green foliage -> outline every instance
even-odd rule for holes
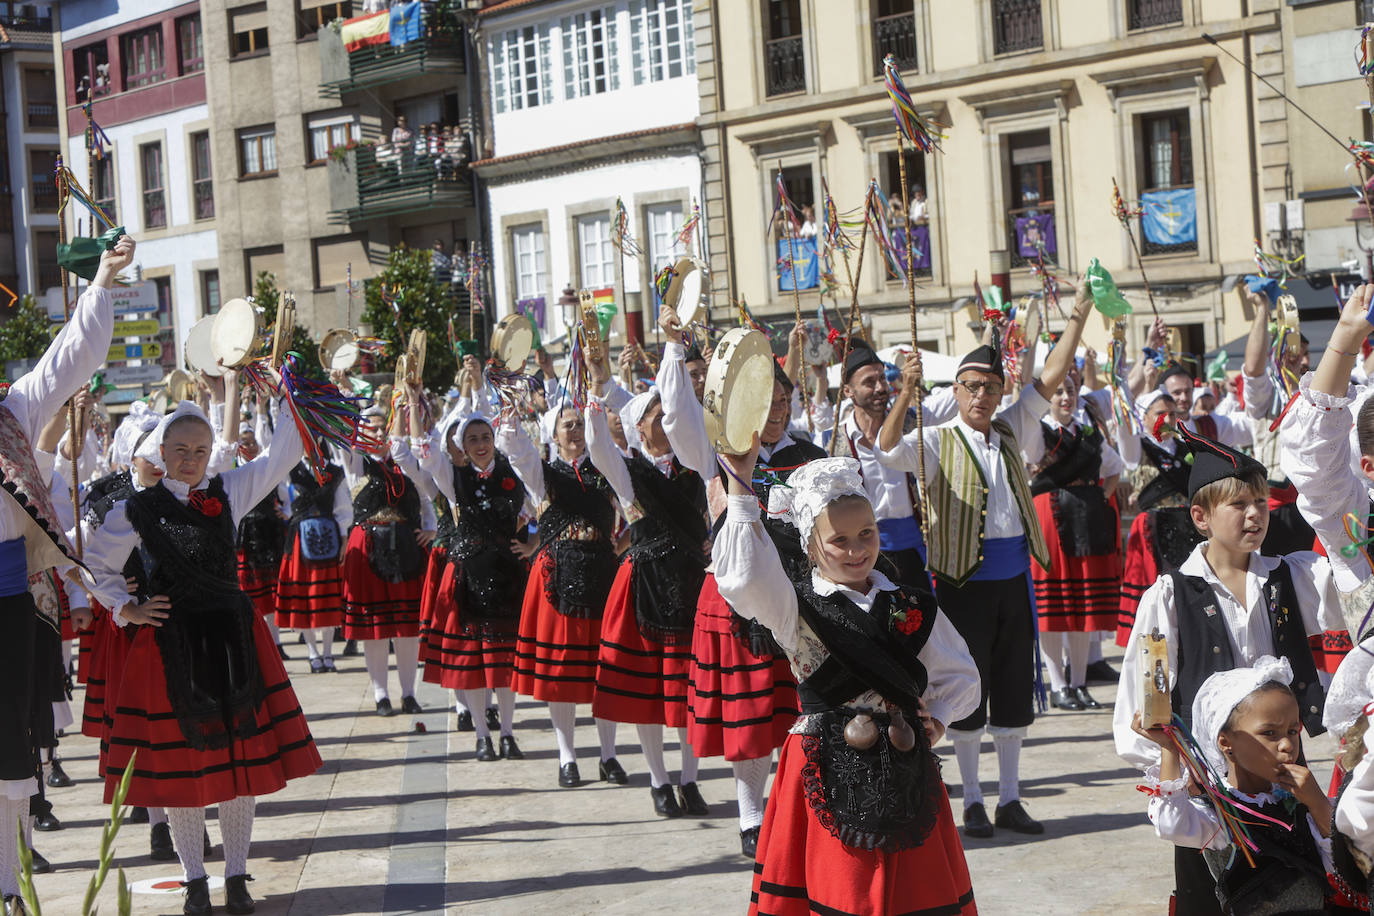
[[[318,353],[318,342],[313,339],[307,330],[296,323],[293,327],[289,349],[300,356],[300,366],[306,375],[317,380],[325,380],[325,373],[319,362]],[[281,294],[277,288],[275,274],[262,270],[255,279],[253,296],[256,304],[264,310],[264,326],[270,330],[274,327]]]
[[[436,391],[448,390],[457,368],[457,361],[448,340],[448,324],[455,311],[450,286],[435,279],[429,249],[418,250],[399,245],[391,251],[386,268],[375,278],[365,282],[365,306],[361,319],[371,327],[373,335],[387,342],[387,349],[378,361],[378,370],[394,368],[396,357],[403,352],[411,330],[422,329],[427,332],[424,380],[427,387]],[[395,313],[382,297],[383,284],[395,296],[400,312],[399,324]],[[466,337],[466,328],[454,328],[459,337]]]
[[[42,355],[52,340],[49,330],[51,324],[44,309],[33,296],[24,295],[4,314],[0,314],[3,322],[0,326],[0,367],[6,362],[13,360],[35,359]]]

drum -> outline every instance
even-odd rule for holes
[[[770,408],[774,383],[774,356],[767,337],[760,332],[745,328],[734,328],[726,333],[717,344],[707,372],[703,402],[706,430],[717,451],[726,454],[744,454],[751,448],[753,435],[764,428]]]
[[[807,338],[803,350],[803,357],[808,366],[827,366],[835,360],[835,346],[830,342],[827,327],[819,321],[806,321]]]
[[[211,335],[211,354],[214,360],[228,369],[242,368],[264,354],[267,338],[263,323],[263,310],[247,299],[235,298],[225,303],[215,317]]]
[[[662,301],[676,311],[684,327],[707,321],[706,281],[709,275],[709,269],[705,263],[695,258],[685,257],[678,260],[673,266],[674,275]]]
[[[533,346],[534,328],[529,318],[522,314],[511,313],[501,319],[494,329],[491,340],[492,358],[508,369],[518,369],[522,368]]]
[[[207,316],[194,324],[187,336],[184,347],[185,360],[190,370],[202,372],[213,377],[223,376],[225,369],[217,364],[212,354],[211,343],[212,332],[215,320],[215,316]]]
[[[360,350],[357,344],[357,334],[351,330],[335,328],[325,334],[319,347],[319,357],[321,365],[326,371],[345,371],[354,367],[359,360]]]

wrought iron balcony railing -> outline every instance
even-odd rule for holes
[[[472,207],[473,198],[467,165],[451,157],[416,152],[414,145],[365,144],[346,150],[340,155],[331,154],[328,165],[331,205],[331,220],[337,223],[348,223],[438,207]]]
[[[993,0],[993,19],[994,47],[996,55],[1037,49],[1043,47],[1042,16],[1041,0]]]
[[[893,54],[898,68],[903,71],[915,69],[917,65],[917,54],[915,21],[914,14],[909,11],[900,14],[877,18],[873,21],[872,30],[874,49],[874,76],[882,75],[884,58],[889,53]]]
[[[1133,30],[1173,24],[1181,24],[1183,20],[1181,0],[1129,0],[1129,28]]]
[[[806,90],[805,57],[803,38],[799,35],[768,41],[765,46],[766,56],[766,89],[768,97]]]
[[[380,86],[422,75],[445,74],[462,75],[465,71],[463,29],[451,15],[439,13],[434,4],[425,3],[420,38],[397,47],[387,43],[361,47],[349,52],[344,46],[341,34],[326,26],[318,31],[318,42],[321,59],[321,94],[338,98],[342,93]]]

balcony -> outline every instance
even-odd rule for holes
[[[1057,241],[1053,200],[1035,206],[1008,209],[1006,219],[1012,267],[1026,267],[1035,263],[1038,253],[1043,250],[1045,264],[1057,264]]]
[[[799,35],[767,41],[765,46],[766,56],[766,90],[768,97],[805,91],[806,87],[805,60],[803,38]]]
[[[436,208],[464,208],[474,206],[467,165],[433,155],[417,153],[411,145],[398,149],[389,144],[366,144],[345,151],[340,155],[331,153],[327,166],[330,189],[330,221],[341,224]]]
[[[874,76],[881,76],[883,72],[883,62],[886,55],[891,52],[900,71],[914,70],[917,66],[916,32],[914,14],[910,12],[874,19],[872,29],[874,48]]]
[[[52,20],[50,16],[36,17],[5,15],[0,15],[0,26],[9,31],[45,32],[50,34],[52,30]]]
[[[1181,0],[1132,0],[1129,4],[1129,30],[1135,30],[1170,25],[1181,25],[1183,21]]]
[[[49,129],[56,130],[58,126],[58,113],[56,104],[52,102],[29,102],[26,106],[27,119],[28,125],[31,129]]]
[[[999,55],[1040,49],[1043,44],[1041,0],[993,0],[993,25],[995,53]]]
[[[463,30],[451,14],[440,15],[433,4],[425,3],[420,38],[400,46],[384,43],[365,46],[349,51],[345,46],[341,33],[328,26],[318,30],[318,43],[321,62],[321,95],[338,99],[343,93],[376,87],[424,75],[462,75],[465,71]]]

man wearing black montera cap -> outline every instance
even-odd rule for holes
[[[936,580],[939,603],[964,638],[979,669],[983,701],[973,714],[949,726],[948,733],[955,747],[963,789],[965,831],[969,836],[990,837],[994,830],[983,805],[977,769],[984,725],[992,736],[999,763],[999,799],[995,825],[1028,834],[1043,833],[1043,826],[1028,815],[1019,801],[1019,750],[1034,713],[1038,658],[1034,609],[1029,572],[1032,557],[1045,568],[1049,558],[1027,482],[1026,464],[1039,461],[1046,445],[1038,423],[1049,407],[1048,397],[1068,374],[1092,298],[1084,282],[1060,340],[1047,357],[1042,374],[1009,405],[1002,407],[1006,382],[1001,357],[993,346],[980,346],[960,361],[954,390],[960,416],[949,424],[903,435],[900,423],[912,390],[921,383],[920,357],[913,353],[903,368],[903,385],[879,439],[881,462],[915,472],[923,449],[931,515],[927,526],[929,567]]]

